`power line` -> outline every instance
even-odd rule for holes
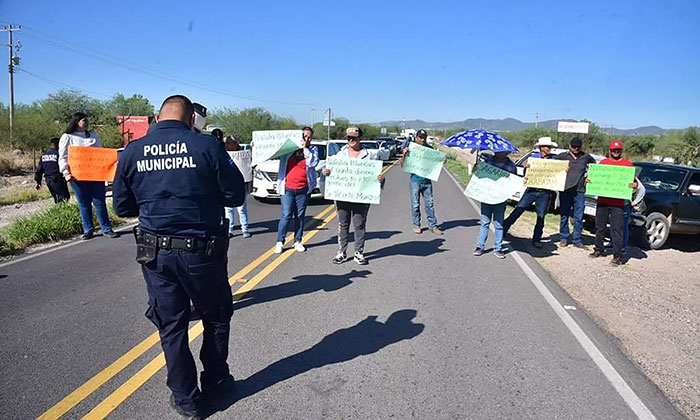
[[[69,88],[75,90],[100,96],[110,98],[113,96],[97,92],[84,89],[78,88],[74,86],[57,81],[50,79],[28,71],[23,68],[19,68],[18,70],[28,75],[60,88]]]
[[[151,76],[163,79],[195,88],[223,95],[251,101],[281,104],[288,105],[309,106],[314,104],[308,103],[273,100],[251,96],[243,95],[223,89],[211,87],[197,82],[181,79],[175,76],[139,65],[109,54],[104,53],[73,42],[67,41],[49,34],[44,33],[30,27],[22,26],[30,32],[25,32],[25,36],[35,40],[76,54],[84,57],[88,57],[96,60],[128,69],[132,71],[147,74]]]

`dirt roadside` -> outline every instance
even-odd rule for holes
[[[567,292],[582,307],[592,316],[597,323],[618,339],[624,353],[641,368],[679,410],[690,419],[700,420],[700,243],[697,236],[673,236],[662,250],[646,251],[630,245],[627,263],[621,267],[610,266],[610,257],[592,259],[588,257],[595,237],[589,234],[583,236],[588,250],[571,247],[557,247],[553,241],[558,241],[558,230],[551,227],[559,222],[559,215],[548,215],[543,240],[543,248],[537,249],[529,245],[535,214],[525,214],[510,230],[509,234],[520,239],[513,245],[531,254]]]

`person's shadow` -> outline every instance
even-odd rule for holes
[[[259,304],[311,293],[322,290],[326,292],[336,291],[353,283],[351,279],[358,278],[366,279],[372,272],[368,270],[352,270],[351,272],[340,275],[323,274],[319,275],[302,275],[294,277],[294,281],[287,282],[276,285],[251,290],[242,296],[235,294],[233,297],[235,302],[234,309],[236,311],[255,304]]]
[[[395,311],[384,323],[378,321],[376,316],[369,316],[354,326],[336,331],[323,338],[319,343],[308,349],[275,362],[249,377],[236,383],[234,394],[225,397],[216,404],[212,405],[207,415],[226,410],[236,402],[293,377],[323,366],[345,362],[361,356],[374,353],[385,347],[403,340],[413,339],[425,329],[425,325],[411,322],[417,316],[417,311],[410,309]]]
[[[426,257],[435,254],[445,252],[446,250],[440,248],[446,240],[437,238],[429,241],[409,241],[391,245],[374,251],[366,252],[364,256],[374,259],[399,255]]]
[[[459,227],[471,227],[480,225],[480,221],[477,219],[464,219],[460,220],[454,220],[446,221],[440,224],[439,227],[441,230],[445,231]]]

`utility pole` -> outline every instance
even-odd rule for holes
[[[9,118],[10,142],[12,142],[13,135],[14,115],[14,80],[13,76],[14,72],[14,67],[19,64],[19,57],[13,54],[13,49],[19,50],[22,46],[19,42],[15,45],[13,42],[13,32],[21,29],[20,25],[13,26],[12,24],[9,25],[4,25],[0,30],[8,32],[9,41],[7,45],[9,48],[9,64],[8,68],[9,76]]]
[[[315,117],[315,108],[316,107],[312,106],[311,111],[312,118],[311,119],[311,126],[313,129]]]
[[[539,115],[540,114],[536,113],[536,118],[535,127],[538,127],[538,123]]]

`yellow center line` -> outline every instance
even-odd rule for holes
[[[145,353],[159,342],[159,335],[157,330],[110,365],[94,376],[70,394],[37,418],[37,420],[55,420],[60,418]],[[289,249],[234,293],[234,301],[240,300],[243,295],[253,288],[293,253]],[[274,253],[274,247],[268,250],[235,274],[229,278],[229,284],[233,285],[258,267]],[[162,353],[137,373],[131,380],[141,373],[153,372],[145,378],[144,382],[154,374],[163,366],[158,363],[161,358],[164,364],[164,357]],[[313,236],[331,220],[337,215],[334,211],[317,229],[307,234],[301,241],[305,242]],[[336,206],[330,205],[313,218],[305,227],[307,228],[333,210]],[[201,321],[190,329],[190,342],[199,335],[201,331],[193,336],[196,331],[202,328]],[[382,170],[383,175],[399,162],[398,160]],[[292,239],[294,233],[290,233],[285,239],[285,243]],[[125,399],[144,383],[141,383],[123,399]],[[106,412],[105,416],[115,409],[121,402]],[[88,415],[94,412],[97,408],[96,406]],[[103,417],[89,417],[85,418],[105,418]],[[265,271],[265,276],[259,276]]]
[[[119,358],[114,362],[94,376],[37,418],[37,420],[55,420],[61,417],[140,357],[159,342],[159,333],[156,331]],[[235,274],[229,278],[229,284],[234,285],[238,279],[242,279],[274,254],[274,247],[268,250]],[[330,205],[313,218],[306,226],[307,228],[323,218],[326,214],[334,209],[334,205]],[[293,237],[293,233],[290,233],[285,240],[288,241]]]
[[[92,420],[103,419],[121,404],[162,368],[166,365],[164,355],[162,352],[135,374],[86,415],[81,419],[86,420]],[[293,249],[288,249],[275,259],[243,286],[234,293],[235,300],[240,300],[244,294],[251,290],[271,273],[294,253]],[[336,217],[336,212],[332,212],[316,229],[307,233],[302,239],[302,243],[305,243],[319,232],[332,220]],[[200,321],[189,330],[189,342],[191,342],[202,334],[203,330],[202,322]]]

